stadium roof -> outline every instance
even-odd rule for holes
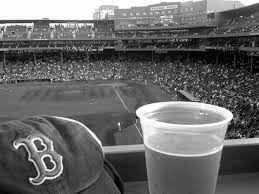
[[[112,23],[115,21],[113,20],[60,20],[44,19],[33,20],[27,19],[22,19],[20,20],[0,20],[0,24],[11,23],[33,23],[37,22],[48,21],[50,23]]]
[[[233,9],[225,11],[220,12],[218,13],[225,14],[240,15],[240,14],[244,15],[252,13],[254,13],[254,12],[259,10],[259,3],[255,3],[257,4],[254,4],[244,7]]]

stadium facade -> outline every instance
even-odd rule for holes
[[[113,5],[103,5],[101,6],[95,10],[94,14],[93,15],[93,19],[96,20],[110,19],[114,19],[114,10],[116,10],[120,7]]]
[[[259,62],[259,52],[258,48],[259,42],[259,3],[249,6],[216,13],[208,13],[206,1],[200,1],[194,2],[191,1],[183,3],[162,3],[144,7],[135,7],[135,15],[148,13],[147,9],[152,10],[153,14],[157,12],[177,15],[180,17],[172,17],[168,15],[164,17],[164,21],[179,21],[180,25],[159,25],[155,26],[151,25],[146,27],[142,26],[119,28],[117,24],[118,18],[114,18],[114,20],[53,20],[49,19],[35,20],[0,20],[1,31],[0,34],[0,61],[5,66],[8,62],[6,56],[11,52],[34,52],[53,51],[61,53],[65,51],[83,51],[90,55],[94,52],[108,52],[112,51],[118,54],[128,52],[150,52],[151,57],[155,54],[164,54],[174,52],[184,52],[188,53],[193,52],[214,52],[218,62],[218,54],[227,52],[236,55],[233,59],[233,64],[236,64],[236,57],[241,53],[251,58],[250,69],[257,69]],[[185,21],[182,11],[186,14],[189,10],[202,15],[200,20],[205,22],[195,23],[196,16],[187,15],[191,23],[181,23],[182,19]],[[123,21],[136,21],[142,22],[146,20],[138,20],[137,17],[132,17],[136,19],[120,19]],[[114,15],[116,17],[121,9],[114,9]]]
[[[207,18],[207,13],[224,11],[231,9],[239,8],[244,5],[238,1],[212,0],[203,0],[199,1],[173,2],[164,2],[147,6],[133,7],[126,9],[120,9],[115,6],[100,6],[97,11],[94,15],[94,19],[115,19],[115,28],[143,27],[154,26],[166,26],[196,24],[209,22],[210,18]],[[104,17],[104,13],[106,14]]]

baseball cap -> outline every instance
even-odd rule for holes
[[[68,118],[49,116],[34,116],[18,120],[14,120],[0,124],[0,193],[38,194],[36,193],[50,194],[119,194],[123,192],[122,188],[118,186],[114,180],[114,176],[119,176],[116,171],[111,177],[111,172],[114,172],[114,168],[105,167],[105,157],[102,149],[102,145],[100,141],[92,131],[80,122]]]

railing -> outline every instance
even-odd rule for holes
[[[243,193],[252,194],[257,194],[259,190],[259,154],[259,138],[252,138],[250,139],[225,140],[220,164],[218,184],[216,191],[217,194],[245,194]],[[148,194],[147,187],[147,179],[145,159],[144,148],[144,144],[139,145],[115,146],[103,148],[106,157],[114,166],[121,176],[126,185],[125,190],[125,194],[131,193],[131,194],[135,193]]]

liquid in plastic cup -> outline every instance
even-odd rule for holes
[[[233,114],[229,111],[223,108],[216,106],[202,103],[192,102],[160,102],[142,106],[135,112],[140,119],[143,135],[145,147],[145,153],[149,190],[150,194],[214,194],[216,185],[221,156],[224,139],[228,124],[233,119]]]

